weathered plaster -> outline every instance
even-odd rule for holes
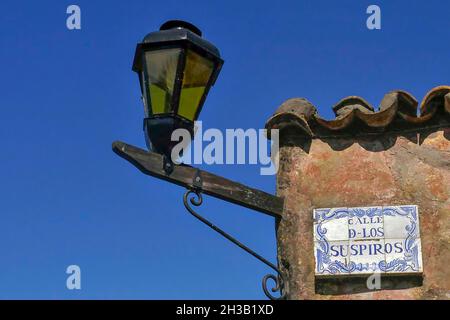
[[[285,198],[284,216],[277,228],[279,262],[286,279],[286,290],[288,299],[450,299],[450,129],[446,128],[429,133],[412,133],[401,135],[387,134],[362,138],[311,139],[293,134],[285,134],[280,141],[280,167],[277,178],[277,193]],[[314,208],[371,206],[382,205],[401,205],[404,204],[415,204],[419,206],[424,270],[423,277],[390,277],[382,280],[382,290],[374,291],[366,288],[366,279],[350,278],[335,280],[316,280],[314,275],[313,230],[312,212]]]

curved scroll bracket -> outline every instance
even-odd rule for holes
[[[197,207],[204,203],[200,188],[195,188],[195,190],[188,189],[183,196],[184,205],[191,215],[192,215],[206,225],[227,239],[245,251],[271,268],[277,273],[277,275],[269,274],[263,277],[262,283],[263,291],[268,298],[272,300],[280,300],[285,299],[284,282],[281,272],[276,266],[230,235],[200,215],[193,209],[191,205]],[[268,287],[268,280],[272,280],[275,284],[275,286],[269,290]],[[271,293],[279,292],[281,296],[276,297]]]

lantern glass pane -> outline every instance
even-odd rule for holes
[[[214,69],[214,63],[211,61],[190,50],[187,50],[186,57],[186,61],[181,91],[178,112],[179,115],[189,120],[194,120],[199,105]]]
[[[149,115],[168,113],[172,112],[172,106],[174,87],[177,68],[181,51],[182,50],[177,48],[175,49],[167,49],[151,51],[146,51],[144,61],[145,65],[144,72],[144,98],[149,109],[148,111]]]

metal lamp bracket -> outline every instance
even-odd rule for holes
[[[172,162],[170,158],[154,152],[149,152],[128,144],[119,141],[113,142],[113,151],[120,156],[132,164],[142,172],[148,175],[161,179],[188,189],[184,194],[183,201],[186,208],[194,217],[236,245],[268,266],[275,271],[277,275],[270,274],[263,277],[263,290],[267,297],[271,299],[284,299],[286,295],[283,278],[279,268],[216,226],[212,223],[195,212],[192,206],[196,207],[201,205],[203,201],[202,195],[204,194],[247,208],[269,215],[279,221],[282,217],[284,205],[284,199],[257,189],[252,188],[206,171],[186,165],[177,165]],[[267,283],[270,278],[276,285],[268,291]],[[280,292],[280,297],[274,297],[270,292]]]
[[[201,171],[198,169],[197,169],[194,176],[193,182],[192,184],[195,190],[203,191],[202,190],[203,184],[203,180],[201,176]]]
[[[167,175],[169,175],[173,172],[174,168],[174,165],[172,161],[167,156],[163,156],[163,169]]]

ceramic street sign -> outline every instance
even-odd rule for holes
[[[315,209],[313,214],[314,222],[314,238],[315,272],[316,276],[333,276],[381,273],[396,274],[407,274],[422,273],[422,259],[418,208],[414,205],[400,206],[339,208]]]

